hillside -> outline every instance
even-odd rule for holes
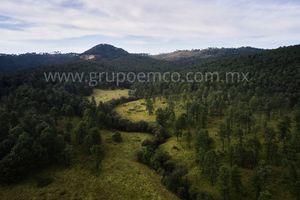
[[[176,61],[184,59],[192,59],[190,58],[199,59],[214,58],[227,57],[239,55],[249,55],[265,51],[262,49],[255,48],[249,47],[241,47],[239,48],[211,48],[205,49],[199,50],[201,49],[189,50],[179,50],[169,53],[160,54],[152,56],[153,58],[163,60],[172,61]]]
[[[79,59],[77,54],[70,53],[68,54],[49,54],[25,53],[27,54],[14,55],[4,54],[0,54],[0,73],[10,72],[14,72],[18,70],[22,70],[26,69],[39,67],[47,65],[56,65],[65,63]]]

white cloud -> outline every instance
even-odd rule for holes
[[[36,0],[2,0],[0,6],[0,15],[5,16],[28,25],[19,30],[8,28],[7,24],[1,25],[1,17],[0,22],[1,40],[0,52],[49,51],[57,50],[70,51],[82,51],[94,44],[102,42],[112,43],[134,52],[150,52],[155,53],[169,51],[182,48],[204,48],[210,46],[224,47],[249,45],[266,48],[299,43],[300,33],[300,4],[295,1],[271,0],[264,1],[252,0],[213,0],[209,1],[199,0],[162,0],[154,2],[153,0],[52,0],[45,1]],[[89,40],[84,44],[88,36],[100,35],[94,40]],[[72,43],[68,44],[69,38],[73,38]],[[64,46],[60,43],[65,39]]]

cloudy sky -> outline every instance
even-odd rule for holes
[[[155,54],[180,49],[186,49],[214,47],[228,47],[251,46],[265,48],[273,48],[300,43],[300,0],[294,0],[160,0],[156,1],[152,0],[1,0],[0,5],[0,53],[49,52],[57,51],[66,52],[81,52],[99,43],[108,43],[125,49],[131,52],[142,52]]]

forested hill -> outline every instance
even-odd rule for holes
[[[57,53],[52,54],[46,53],[29,53],[17,55],[4,54],[0,54],[0,73],[15,72],[20,70],[33,69],[38,67],[63,64],[81,60],[108,60],[117,59],[121,57],[128,56],[131,54],[120,48],[115,47],[111,45],[105,44],[99,44],[86,51],[81,54],[75,53],[65,53],[67,54]]]
[[[184,50],[179,50],[169,53],[165,53],[151,56],[153,57],[153,58],[161,60],[174,61],[192,59],[196,59],[215,58],[219,58],[237,55],[248,55],[257,53],[265,51],[263,49],[248,47],[241,47],[239,48],[210,48],[204,49]]]
[[[247,86],[247,90],[244,89],[240,91],[256,93],[259,95],[274,94],[280,94],[288,97],[293,105],[299,100],[300,76],[299,68],[300,62],[300,45],[294,46],[284,47],[272,50],[263,51],[255,54],[230,56],[216,59],[203,59],[195,58],[188,60],[171,61],[158,60],[146,55],[129,54],[126,56],[120,56],[113,59],[105,59],[85,60],[79,59],[71,62],[40,68],[37,70],[32,69],[26,73],[34,74],[34,82],[38,82],[38,80],[44,78],[43,72],[47,71],[89,72],[118,71],[129,71],[133,72],[150,71],[176,71],[180,72],[195,71],[217,71],[221,72],[234,71],[250,72],[251,82]],[[32,76],[27,76],[23,71],[17,78],[4,77],[1,81],[0,85],[18,85],[30,82]],[[133,83],[123,83],[122,87],[130,87]],[[115,83],[105,83],[103,86],[113,85]],[[239,87],[245,87],[240,84]],[[4,64],[0,62],[2,66]]]
[[[34,82],[39,82],[38,80],[44,78],[43,72],[48,71],[101,72],[105,71],[109,72],[126,71],[136,72],[147,71],[177,71],[183,73],[189,71],[216,71],[221,72],[236,71],[249,72],[250,81],[247,85],[239,84],[240,91],[260,95],[272,95],[276,94],[289,99],[291,105],[295,105],[299,101],[300,91],[300,74],[299,70],[300,62],[300,45],[277,48],[279,49],[261,51],[254,54],[238,54],[234,56],[227,56],[220,58],[207,58],[209,59],[193,58],[188,60],[168,61],[155,59],[149,56],[145,55],[130,54],[123,50],[107,45],[98,45],[87,52],[94,53],[99,53],[104,52],[108,49],[112,50],[113,59],[98,59],[86,60],[75,58],[76,56],[67,54],[58,56],[54,59],[44,59],[52,55],[32,55],[40,59],[29,59],[30,55],[18,56],[14,59],[20,62],[25,59],[23,66],[35,66],[29,63],[36,63],[55,62],[51,66],[40,68],[37,70],[31,69],[28,73],[35,75]],[[18,85],[31,82],[32,76],[27,76],[25,72],[21,72],[17,79],[8,77],[2,79],[0,85]],[[114,83],[103,83],[102,87],[113,86]],[[133,84],[124,82],[121,87],[129,87]],[[12,66],[16,67],[16,62],[11,62]],[[5,62],[1,62],[0,56],[0,65],[5,65]],[[0,71],[6,68],[1,67]],[[54,64],[62,62],[62,64]],[[18,80],[17,82],[11,80]]]
[[[101,59],[102,58],[111,59],[118,58],[120,57],[129,55],[130,54],[126,51],[120,48],[118,48],[108,44],[99,44],[84,52],[82,55],[93,55],[96,57]]]
[[[68,63],[73,61],[77,61],[81,58],[83,60],[85,55],[94,55],[98,58],[117,58],[125,55],[129,55],[129,53],[122,49],[114,47],[110,45],[100,44],[86,51],[81,54],[73,53],[65,53],[67,54],[59,53],[50,54],[48,53],[28,53],[16,55],[14,54],[0,54],[0,73],[15,72],[21,70],[32,69],[43,66],[56,65]]]
[[[13,72],[17,70],[27,69],[31,68],[35,68],[40,66],[62,64],[77,59],[77,54],[70,53],[66,54],[50,54],[46,53],[42,54],[32,53],[25,53],[27,54],[14,55],[4,54],[0,54],[0,73],[9,72]]]
[[[186,71],[208,71],[229,72],[236,71],[249,72],[250,81],[247,85],[245,92],[257,93],[259,95],[270,95],[279,94],[289,99],[291,106],[299,102],[300,92],[300,45],[294,45],[296,46],[284,47],[273,50],[269,50],[261,53],[233,58],[228,58],[211,61],[199,64],[196,62],[183,69]],[[240,87],[244,87],[243,85],[239,85]]]

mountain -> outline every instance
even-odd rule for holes
[[[80,58],[85,60],[100,59],[113,59],[130,55],[128,52],[120,48],[118,48],[108,44],[100,44],[95,46],[81,54]]]
[[[248,55],[261,52],[265,50],[256,48],[248,47],[241,47],[239,48],[211,48],[205,49],[199,50],[201,49],[187,50],[179,50],[169,53],[160,54],[152,56],[153,58],[161,60],[173,61],[187,59],[194,58],[198,58],[202,59],[207,58],[226,57],[226,56],[243,55]]]

